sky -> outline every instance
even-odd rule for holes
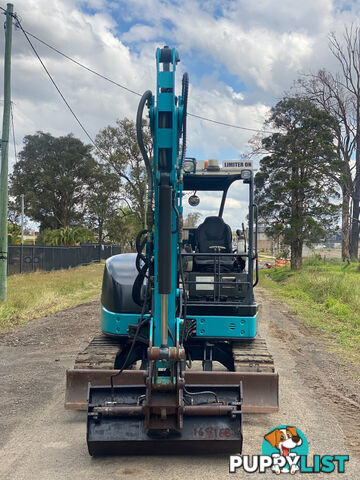
[[[218,121],[254,129],[261,129],[271,109],[300,75],[323,68],[336,72],[337,65],[328,48],[328,34],[334,31],[340,38],[345,26],[360,20],[360,3],[356,0],[256,0],[117,0],[19,0],[14,3],[14,10],[21,20],[23,28],[90,68],[139,93],[155,88],[155,50],[164,45],[177,48],[180,55],[178,82],[179,88],[183,72],[187,71],[190,77],[189,112]],[[71,133],[88,144],[88,140],[50,82],[21,31],[16,28],[13,33],[12,78],[12,94],[17,151],[21,150],[24,136],[41,130],[57,136]],[[103,128],[124,117],[135,119],[139,97],[111,84],[79,67],[33,39],[35,47],[69,103],[93,138]],[[187,154],[203,160],[208,158],[235,159],[249,151],[249,141],[255,132],[216,125],[189,116],[187,134]],[[238,190],[231,188],[224,219],[236,229],[246,216],[246,188],[240,185]],[[216,214],[219,203],[217,196],[202,194],[198,210],[204,215]],[[15,160],[13,148],[10,148],[10,169]],[[4,33],[0,37],[0,52],[4,53]]]

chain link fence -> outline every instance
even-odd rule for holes
[[[8,275],[31,272],[39,270],[49,271],[53,270],[64,269],[81,265],[87,265],[93,262],[99,262],[113,255],[121,253],[121,247],[117,245],[81,244],[80,246],[64,247],[29,245],[9,245],[8,250]]]

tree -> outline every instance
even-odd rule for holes
[[[346,28],[343,39],[343,44],[339,41],[335,34],[331,34],[330,39],[330,49],[340,65],[342,76],[340,84],[347,92],[351,103],[354,120],[355,164],[355,175],[352,193],[353,206],[352,209],[352,221],[350,245],[350,254],[352,259],[358,259],[360,224],[359,226],[360,204],[360,26],[354,27],[353,24],[350,28]]]
[[[106,226],[110,219],[118,215],[119,205],[119,196],[120,182],[118,176],[110,171],[110,166],[99,164],[94,170],[92,177],[89,181],[88,190],[86,197],[86,223],[88,227],[96,232],[99,243],[103,243],[107,235]]]
[[[11,244],[15,244],[19,241],[20,243],[21,227],[13,223],[9,223],[8,226],[8,243]]]
[[[108,126],[100,132],[96,137],[96,143],[100,150],[105,153],[101,157],[102,163],[109,166],[113,172],[117,175],[120,181],[119,194],[120,200],[138,219],[140,225],[144,225],[145,215],[146,172],[144,162],[137,143],[136,134],[136,130],[134,122],[126,118],[125,119],[116,121],[116,126]],[[149,128],[144,127],[144,144],[150,158],[152,150],[152,141]]]
[[[121,208],[116,216],[112,216],[107,222],[106,225],[107,233],[109,240],[115,243],[119,243],[123,249],[127,249],[131,251],[135,251],[135,241],[138,234],[143,228],[138,216],[126,206]]]
[[[291,269],[299,269],[302,265],[302,251],[304,243],[308,245],[319,242],[326,236],[326,232],[336,219],[337,206],[332,203],[330,199],[338,196],[333,180],[329,174],[337,168],[337,158],[333,138],[333,118],[309,101],[298,97],[282,99],[272,110],[267,124],[279,131],[263,139],[263,147],[269,153],[260,161],[260,171],[255,175],[256,195],[260,216],[266,223],[268,233],[275,236],[282,235],[284,244],[291,247]]]
[[[333,32],[330,36],[330,49],[337,61],[340,68],[338,73],[333,74],[323,69],[314,75],[310,75],[299,81],[303,90],[308,97],[315,101],[329,113],[337,118],[339,126],[337,134],[338,154],[344,163],[341,175],[343,195],[343,204],[342,208],[343,214],[342,225],[343,233],[343,258],[350,255],[353,260],[358,259],[359,242],[360,188],[360,26],[353,26],[345,29],[342,42]],[[351,175],[353,168],[350,163],[355,152],[355,175]],[[351,195],[352,201],[351,221],[349,221],[350,201]],[[345,250],[348,237],[350,237],[349,250]],[[351,234],[349,235],[349,223],[351,227]]]
[[[94,233],[91,231],[83,227],[70,228],[68,227],[61,227],[63,228],[52,230],[48,229],[41,232],[37,239],[37,244],[52,246],[74,246],[79,245],[82,243],[91,243],[95,241]]]
[[[21,207],[20,202],[16,202],[15,200],[9,199],[8,204],[8,223],[19,225],[21,221]]]
[[[185,217],[184,222],[184,227],[193,228],[194,228],[197,226],[198,222],[201,217],[201,214],[198,212],[191,212]]]
[[[301,89],[302,95],[310,100],[334,118],[336,119],[334,126],[334,134],[336,142],[336,151],[339,162],[339,172],[333,172],[333,179],[339,184],[342,194],[341,212],[342,222],[341,232],[342,242],[342,257],[343,261],[350,261],[350,230],[351,226],[350,209],[350,202],[353,189],[353,183],[351,171],[351,161],[355,147],[355,136],[352,101],[348,91],[342,84],[341,77],[338,73],[335,75],[323,69],[316,74],[307,75],[298,80],[298,84]]]
[[[65,227],[77,223],[83,215],[82,209],[86,192],[86,185],[96,165],[95,161],[91,155],[91,146],[83,144],[79,139],[74,138],[72,134],[56,138],[48,133],[38,132],[34,135],[29,135],[24,138],[24,148],[19,154],[19,159],[16,163],[11,178],[11,195],[16,196],[25,195],[25,215],[40,223],[40,229]]]

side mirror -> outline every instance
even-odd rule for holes
[[[195,194],[191,196],[190,196],[188,200],[189,205],[193,207],[194,207],[198,206],[200,202],[200,198],[196,195]]]

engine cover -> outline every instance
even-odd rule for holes
[[[136,253],[126,253],[124,254],[114,255],[106,260],[103,278],[101,301],[102,305],[108,310],[115,313],[140,313],[142,308],[134,302],[132,295],[132,290],[134,282],[138,274],[136,267]]]

